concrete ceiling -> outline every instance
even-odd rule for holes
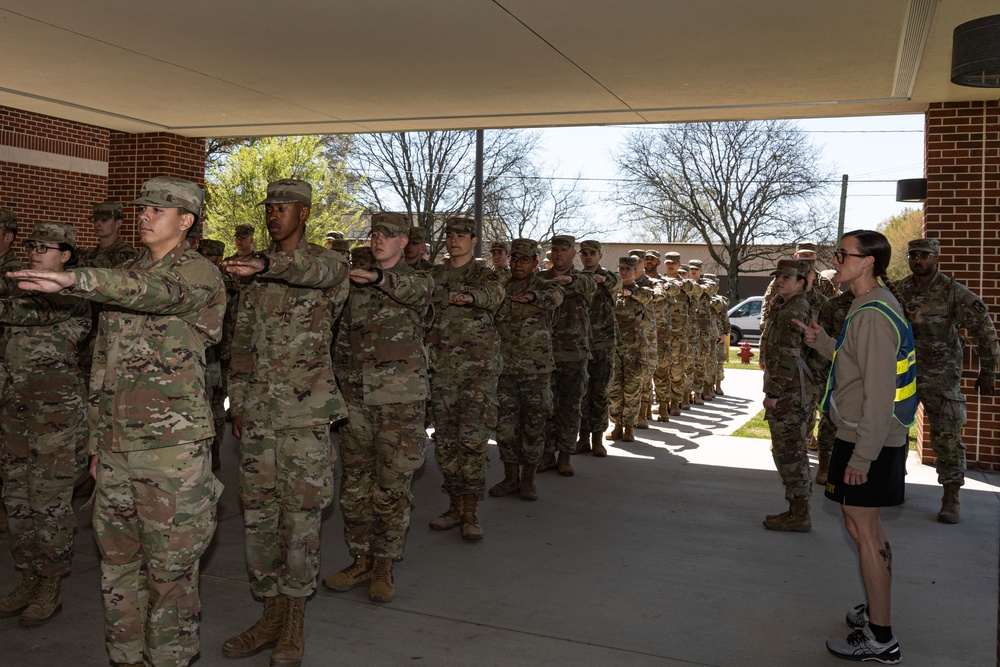
[[[700,120],[820,117],[923,112],[931,102],[995,98],[995,91],[959,87],[949,83],[952,31],[961,22],[1000,12],[997,0],[352,0],[174,0],[163,4],[137,0],[0,0],[0,37],[4,53],[0,79],[0,104],[129,132],[167,131],[188,136],[339,133],[403,130],[655,123]]]

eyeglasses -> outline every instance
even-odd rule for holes
[[[28,254],[38,253],[39,254],[44,254],[49,250],[60,251],[58,247],[49,246],[33,242],[27,241],[22,244],[22,251]]]
[[[916,259],[925,260],[934,254],[924,251],[915,250],[911,251],[908,251],[907,256],[908,259]]]
[[[510,264],[527,264],[531,263],[534,258],[529,256],[514,255],[509,258]]]
[[[834,259],[839,263],[843,264],[848,256],[853,257],[857,257],[862,258],[870,255],[863,254],[851,253],[841,249],[834,252],[833,255]]]

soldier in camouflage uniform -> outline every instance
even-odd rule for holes
[[[673,347],[671,317],[673,309],[672,304],[680,293],[680,285],[659,274],[657,270],[660,264],[660,254],[654,250],[648,250],[643,261],[645,275],[651,280],[659,283],[664,299],[655,305],[656,327],[656,362],[653,374],[657,410],[656,419],[661,422],[669,422],[669,409],[672,393],[671,382],[672,348]],[[651,418],[651,405],[647,405],[647,418]]]
[[[765,414],[771,432],[773,460],[783,483],[790,510],[779,514],[768,515],[763,522],[765,528],[776,531],[809,532],[811,528],[809,505],[811,482],[806,444],[808,417],[814,406],[815,388],[811,380],[806,358],[809,349],[804,342],[802,329],[792,321],[811,322],[812,312],[804,293],[809,267],[799,260],[780,260],[773,274],[776,294],[771,319],[761,338],[760,359],[764,368]]]
[[[404,252],[404,258],[406,263],[416,270],[430,271],[433,267],[433,264],[422,256],[428,249],[428,244],[426,240],[426,229],[421,227],[413,226],[408,229],[408,242]]]
[[[665,273],[663,278],[667,291],[666,308],[669,314],[669,330],[665,332],[668,344],[660,364],[668,368],[669,380],[668,415],[680,415],[680,407],[686,394],[685,385],[684,365],[689,345],[688,329],[689,323],[688,319],[689,299],[683,290],[685,282],[679,274],[680,256],[679,252],[669,252],[662,255]]]
[[[563,287],[566,297],[559,308],[553,331],[553,350],[556,367],[552,375],[552,389],[554,405],[553,415],[547,422],[545,432],[545,453],[539,467],[540,472],[558,467],[559,475],[571,477],[574,473],[570,459],[576,448],[577,437],[580,429],[582,400],[587,388],[587,365],[590,358],[590,304],[598,286],[593,274],[575,269],[573,264],[576,253],[574,236],[556,235],[551,240],[552,268],[540,272],[540,277]]]
[[[807,297],[815,310],[827,299],[837,296],[840,292],[831,280],[817,271],[815,265],[818,260],[816,243],[811,242],[801,242],[797,244],[793,259],[809,261],[809,279],[806,291]],[[761,313],[760,330],[764,330],[774,296],[774,280],[768,286],[764,296]]]
[[[345,537],[354,562],[336,574],[324,578],[323,586],[342,591],[369,581],[369,600],[386,603],[394,597],[393,560],[401,560],[412,501],[410,490],[413,474],[424,462],[426,400],[429,394],[428,363],[424,339],[433,281],[429,273],[415,270],[402,259],[409,229],[404,216],[392,213],[377,213],[372,220],[372,252],[377,266],[372,270],[352,269],[350,292],[338,332],[335,357],[346,371],[340,379],[348,410],[348,421],[341,429],[341,454],[343,473],[340,501],[345,522]]]
[[[20,624],[26,628],[45,624],[61,610],[61,579],[69,574],[73,551],[73,533],[76,523],[71,503],[74,482],[84,467],[80,443],[86,439],[85,392],[79,369],[79,345],[91,326],[89,303],[75,297],[45,294],[0,299],[0,320],[8,330],[9,341],[3,358],[4,382],[0,392],[0,427],[5,435],[0,442],[0,475],[3,481],[3,502],[9,513],[10,546],[16,570],[21,571],[22,583],[0,602],[0,617],[20,615]],[[76,230],[72,225],[54,222],[39,223],[24,244],[32,268],[60,271],[75,258]]]
[[[657,333],[658,313],[664,306],[666,295],[662,287],[661,280],[651,278],[640,270],[636,280],[637,284],[651,291],[653,297],[650,302],[644,304],[645,315],[642,322],[645,334],[646,345],[644,349],[644,362],[642,368],[642,394],[639,413],[636,424],[637,428],[645,429],[649,427],[648,420],[651,416],[651,406],[653,398],[653,376],[658,364],[658,346]],[[640,249],[629,250],[629,256],[636,257],[640,264],[644,263],[648,251]]]
[[[694,288],[689,294],[690,304],[689,316],[690,333],[692,344],[690,348],[691,356],[691,402],[696,405],[700,405],[709,400],[706,383],[708,358],[710,343],[713,339],[711,332],[711,313],[709,304],[710,298],[702,273],[702,260],[693,259],[688,262],[689,276]]]
[[[220,451],[224,436],[226,416],[225,399],[228,394],[228,383],[229,357],[232,335],[230,315],[236,313],[232,302],[239,289],[230,273],[222,273],[221,264],[224,257],[225,247],[222,241],[210,239],[202,239],[198,252],[220,270],[227,296],[226,316],[224,320],[222,341],[206,349],[206,384],[209,388],[215,434],[211,448],[212,470],[218,470],[221,465]]]
[[[351,249],[350,257],[352,269],[362,269],[367,270],[374,267],[374,258],[370,246],[356,246]]]
[[[961,439],[961,430],[967,419],[964,396],[961,391],[964,339],[958,335],[958,328],[965,328],[970,336],[976,338],[980,370],[975,385],[981,396],[992,396],[995,390],[998,359],[1000,355],[995,327],[983,301],[966,287],[938,270],[939,242],[935,239],[917,239],[909,242],[907,257],[911,273],[896,284],[909,313],[914,335],[918,393],[930,426],[931,445],[935,453],[938,481],[944,488],[942,506],[937,518],[942,523],[958,523],[960,519],[959,490],[964,483],[966,463],[965,446]]]
[[[17,216],[13,211],[5,208],[0,208],[0,298],[18,293],[15,283],[6,277],[6,272],[24,268],[23,264],[15,255],[12,249],[18,231]],[[0,323],[0,359],[2,359],[5,351],[7,336],[4,326]],[[8,522],[6,511],[2,502],[0,502],[0,532],[6,531]],[[5,373],[0,363],[0,387],[3,386]],[[2,425],[0,427],[0,440],[3,436]]]
[[[90,389],[89,453],[97,490],[93,524],[100,551],[106,639],[111,661],[124,666],[184,667],[190,663],[199,651],[199,560],[213,538],[216,522],[215,508],[222,486],[211,472],[210,451],[213,427],[204,374],[204,349],[220,340],[225,307],[224,289],[217,270],[187,245],[186,234],[200,212],[205,193],[193,183],[168,176],[146,180],[137,200],[139,234],[146,248],[134,262],[121,269],[80,268],[62,272],[18,271],[19,287],[48,292],[69,290],[75,295],[104,303],[96,345]]]
[[[553,355],[553,322],[564,297],[563,288],[550,281],[542,279],[536,271],[540,249],[535,240],[520,238],[511,243],[511,275],[505,286],[506,297],[496,313],[496,324],[501,343],[502,369],[498,384],[498,408],[503,417],[497,425],[496,438],[505,473],[504,479],[489,490],[490,495],[499,497],[518,490],[522,500],[537,500],[535,474],[544,452],[544,431],[546,420],[552,415],[553,405],[550,377],[555,367]]]
[[[622,283],[615,296],[614,311],[619,334],[613,353],[613,367],[610,385],[610,412],[616,427],[605,438],[612,440],[634,441],[634,428],[642,406],[643,367],[646,362],[647,341],[645,321],[647,317],[647,307],[653,299],[653,290],[635,282],[639,272],[639,258],[632,256],[619,258],[619,273]]]
[[[503,280],[509,279],[511,273],[511,269],[509,265],[509,260],[510,244],[505,241],[493,241],[490,248],[491,264],[491,268],[502,276]]]
[[[331,354],[333,325],[347,296],[347,264],[341,255],[305,240],[305,228],[312,206],[312,185],[300,180],[284,178],[268,184],[266,198],[261,202],[272,243],[266,251],[224,263],[226,272],[254,278],[242,295],[233,336],[230,381],[233,433],[241,442],[239,486],[245,526],[245,552],[252,594],[265,602],[262,618],[245,632],[225,640],[222,650],[229,657],[247,657],[273,645],[271,664],[299,665],[304,651],[303,621],[306,598],[315,591],[320,565],[320,527],[323,509],[332,502],[334,457],[328,423],[346,418],[344,404],[334,376]]]
[[[350,241],[344,239],[342,232],[329,232],[326,239],[326,248],[338,253],[344,258],[346,262],[350,263],[351,247]]]
[[[580,434],[575,453],[591,451],[596,457],[604,457],[607,453],[602,440],[609,421],[609,390],[612,366],[612,355],[617,338],[617,327],[614,311],[614,299],[621,285],[621,279],[618,274],[603,268],[600,263],[603,256],[600,242],[586,239],[580,243],[580,254],[583,270],[593,275],[598,284],[590,309],[591,358],[588,364],[588,385],[582,402]]]
[[[225,258],[225,262],[234,259],[244,259],[250,257],[254,251],[254,243],[255,231],[253,226],[248,224],[239,224],[234,229],[234,238],[237,251],[235,254]],[[252,278],[248,278],[242,282],[247,283],[252,282]]]
[[[715,340],[713,356],[716,362],[713,370],[710,358],[709,365],[714,384],[713,391],[717,396],[723,394],[721,383],[724,377],[724,364],[727,358],[728,344],[728,336],[730,332],[730,324],[727,313],[729,305],[729,299],[717,292],[720,286],[720,282],[717,276],[713,274],[705,274],[705,279],[716,284],[716,293],[711,297],[710,306],[715,319],[714,326],[718,333]]]
[[[501,367],[499,340],[494,321],[494,313],[504,299],[501,275],[472,259],[477,240],[475,219],[453,216],[445,222],[446,245],[450,258],[432,269],[434,288],[432,303],[434,319],[426,338],[431,368],[431,402],[435,432],[435,453],[444,478],[442,489],[450,498],[449,509],[429,523],[433,530],[446,530],[460,525],[462,539],[481,540],[484,533],[477,519],[478,502],[484,497],[487,465],[487,444],[497,421],[497,382]]]

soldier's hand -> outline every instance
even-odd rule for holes
[[[594,273],[593,276],[596,281],[598,284],[602,284],[606,282],[607,281],[607,277],[601,274]]]
[[[451,305],[461,305],[459,306],[470,305],[473,303],[474,299],[471,294],[463,293],[458,293],[450,295],[448,303]]]
[[[619,290],[618,296],[622,297],[628,297],[632,296],[632,291],[629,289],[622,288],[624,289]]]
[[[232,426],[231,428],[233,436],[238,439],[241,439],[242,431],[242,417],[234,414],[232,417]]]
[[[88,468],[88,472],[92,479],[96,481],[96,477],[98,461],[98,455],[94,453],[91,457]]]
[[[819,332],[824,331],[815,319],[811,319],[810,324],[806,324],[797,319],[793,318],[792,322],[804,330],[803,338],[806,343],[809,344],[815,343],[818,337]]]
[[[843,479],[845,484],[852,485],[860,485],[866,483],[868,479],[868,474],[861,471],[848,465],[845,470]]]
[[[358,269],[352,269],[349,274],[349,277],[352,282],[359,284],[369,284],[374,282],[378,279],[379,274],[376,270]]]
[[[573,279],[571,275],[560,275],[562,276],[557,276],[552,279],[552,282],[556,283],[556,284],[565,286],[571,283]]]
[[[247,258],[233,258],[222,263],[223,268],[229,273],[243,277],[252,276],[264,270],[265,266],[265,261],[259,258],[249,257]]]
[[[778,399],[774,398],[766,397],[763,401],[763,407],[766,409],[772,409],[777,407]]]
[[[509,296],[510,300],[515,302],[520,303],[526,304],[534,302],[536,298],[533,292],[525,292],[518,294]]]
[[[977,379],[975,385],[978,391],[981,396],[992,396],[995,392],[995,379],[981,374]]]
[[[76,274],[70,271],[34,270],[27,270],[11,271],[6,274],[8,278],[16,280],[19,288],[23,289],[48,293],[54,293],[72,287],[76,284]]]

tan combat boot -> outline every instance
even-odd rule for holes
[[[461,498],[457,496],[450,496],[450,501],[449,508],[443,514],[429,522],[430,528],[438,531],[448,530],[461,524]]]
[[[818,454],[818,465],[815,479],[815,483],[822,486],[826,485],[828,479],[829,467],[831,456],[831,451],[820,451]]]
[[[719,380],[716,384],[714,391],[717,396],[723,396],[724,394],[723,390],[722,389],[721,380]]]
[[[952,483],[945,483],[941,509],[937,516],[938,522],[950,524],[956,524],[960,522],[960,502],[959,497],[960,485]]]
[[[484,534],[481,526],[478,521],[477,513],[479,498],[475,495],[466,495],[461,498],[461,534],[463,539],[473,541],[481,540]]]
[[[637,421],[634,427],[641,429],[646,429],[650,427],[646,418],[646,414],[647,408],[649,404],[645,402],[641,402],[640,408]]]
[[[656,420],[660,422],[669,422],[669,410],[668,403],[662,400],[658,405]]]
[[[504,471],[505,475],[504,479],[489,490],[489,495],[496,497],[501,497],[519,489],[520,485],[518,467],[517,463],[504,463]]]
[[[690,392],[685,392],[678,409],[685,410],[690,409],[691,405],[690,400]]]
[[[575,453],[579,454],[591,451],[590,434],[586,432],[581,431],[578,441],[577,446]]]
[[[596,457],[607,457],[607,451],[602,441],[603,431],[596,431],[592,433],[592,454]]]
[[[668,414],[672,416],[679,416],[681,413],[681,409],[680,402],[676,401],[670,401],[669,405]]]
[[[764,527],[770,530],[784,532],[798,532],[803,533],[810,532],[811,528],[811,522],[809,512],[809,505],[808,501],[791,501],[789,511],[776,515],[769,515],[763,522]]]
[[[622,440],[624,442],[635,442],[634,431],[634,426],[625,426],[623,431]]]
[[[370,586],[369,591],[369,600],[377,602],[389,602],[394,598],[395,592],[394,581],[392,572],[393,566],[393,559],[386,557],[375,557]]]
[[[352,564],[340,571],[323,579],[322,586],[337,591],[347,591],[360,584],[371,581],[373,565],[373,558],[367,554],[359,554],[355,556]]]
[[[618,440],[622,439],[623,435],[623,427],[620,421],[615,424],[615,425],[612,431],[605,436],[607,440]]]
[[[270,667],[300,667],[304,651],[304,610],[307,598],[301,597],[288,599],[286,611],[278,640],[270,657]]]
[[[537,472],[544,472],[548,470],[556,469],[557,465],[556,457],[554,452],[545,452],[537,468]]]
[[[558,471],[561,476],[574,476],[574,471],[570,459],[570,454],[566,452],[560,452],[559,454],[557,466],[558,466]]]
[[[288,607],[289,598],[282,595],[265,598],[262,618],[247,630],[226,640],[222,647],[223,654],[230,658],[241,658],[255,655],[264,649],[273,647],[280,637]]]
[[[34,598],[21,614],[18,623],[23,627],[37,627],[45,624],[62,611],[61,593],[61,576],[53,577],[40,577],[38,586]]]
[[[537,491],[535,483],[536,466],[530,465],[526,465],[521,468],[520,482],[520,486],[519,490],[521,499],[531,501],[537,500]]]
[[[704,403],[700,392],[693,392],[691,398],[691,403],[694,405],[703,405]]]
[[[11,617],[19,614],[27,608],[34,598],[40,583],[40,578],[32,572],[28,571],[22,571],[22,580],[17,587],[6,596],[0,600],[0,618]]]
[[[652,406],[652,402],[646,402],[645,415],[647,421],[653,419]]]

